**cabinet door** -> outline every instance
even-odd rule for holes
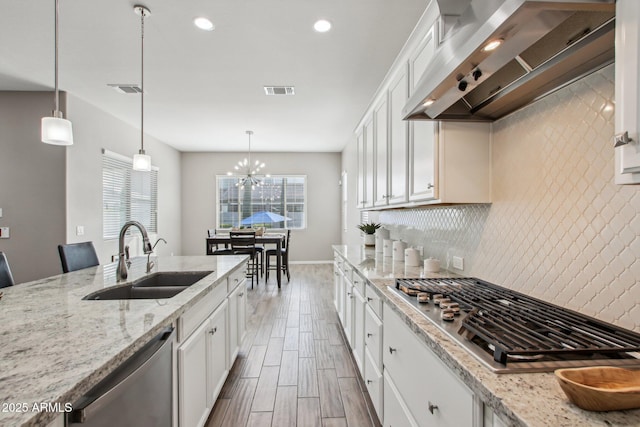
[[[383,407],[384,427],[418,427],[418,424],[413,420],[401,398],[393,382],[385,371],[383,378],[383,394],[384,398],[383,403]]]
[[[382,336],[382,323],[372,309],[368,303],[365,312],[365,344],[377,369],[380,371],[382,370],[382,345],[383,341]]]
[[[336,310],[339,315],[341,322],[342,320],[342,314],[341,316],[342,309],[343,293],[341,284],[342,280],[342,276],[339,269],[338,265],[334,263],[334,303]]]
[[[636,0],[617,0],[616,5],[616,39],[615,43],[616,55],[615,80],[615,131],[616,135],[627,132],[632,141],[627,144],[615,148],[615,183],[620,184],[631,184],[640,183],[640,69],[640,53],[638,49],[640,38],[638,23],[640,16],[640,3]]]
[[[357,207],[362,209],[365,205],[366,196],[365,191],[365,182],[366,178],[365,159],[366,157],[364,139],[364,133],[362,129],[356,136],[357,146],[357,162],[358,166],[357,189]]]
[[[402,109],[407,101],[409,92],[408,79],[407,64],[400,71],[398,75],[392,82],[389,89],[389,132],[390,138],[389,149],[390,163],[389,180],[388,185],[390,190],[389,204],[402,203],[408,200],[407,192],[408,164],[408,122],[402,119]]]
[[[207,419],[210,407],[208,403],[207,394],[207,331],[211,328],[206,320],[177,350],[178,360],[178,372],[179,418],[181,427],[188,427],[203,426]]]
[[[437,198],[437,130],[437,121],[411,121],[409,149],[410,167],[410,177],[409,181],[410,193],[409,200],[425,200]],[[410,88],[412,92],[432,58],[435,50],[436,45],[435,34],[435,26],[425,37],[411,57],[409,62],[410,68]]]
[[[364,132],[365,160],[364,164],[365,174],[365,188],[364,207],[372,207],[375,199],[375,174],[374,163],[375,159],[374,142],[374,131],[373,120],[371,117],[368,122],[365,123],[363,131]]]
[[[242,289],[238,295],[237,301],[238,303],[238,345],[241,346],[246,335],[247,328],[246,325],[247,303],[247,296],[246,281],[241,285],[241,289]]]
[[[365,367],[363,377],[373,405],[379,420],[383,420],[383,382],[382,375],[373,362],[370,355],[369,351],[365,349]]]
[[[352,299],[353,303],[353,340],[352,347],[354,354],[354,358],[361,374],[364,374],[364,320],[365,299],[361,292],[354,286],[352,289],[354,298]]]
[[[388,105],[386,95],[381,102],[374,108],[375,152],[375,170],[376,194],[374,206],[384,206],[388,204],[388,199],[389,195],[387,178],[388,160]]]
[[[243,286],[239,286],[229,294],[228,312],[228,332],[227,336],[228,340],[228,346],[227,369],[230,369],[234,362],[239,350],[239,334],[238,327],[239,317],[238,312],[239,306],[238,295],[243,291]]]
[[[353,287],[349,281],[345,279],[344,282],[344,291],[345,295],[344,300],[344,313],[343,326],[346,338],[351,348],[353,348],[353,314],[354,302]]]
[[[207,384],[207,405],[212,408],[227,376],[228,371],[227,367],[226,326],[228,303],[225,301],[216,309],[207,322],[208,327],[206,331],[207,337],[207,375],[208,379]]]

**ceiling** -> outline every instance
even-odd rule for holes
[[[147,0],[143,3],[152,13],[145,21],[145,132],[181,151],[244,151],[247,147],[246,130],[253,130],[252,150],[284,152],[339,152],[353,137],[353,131],[381,81],[426,7],[428,0],[322,0],[188,0],[182,1]],[[61,89],[98,107],[135,127],[140,128],[140,96],[119,94],[107,84],[140,84],[140,18],[133,11],[134,2],[126,0],[60,0],[60,38],[59,85]],[[52,90],[54,77],[54,0],[1,0],[0,10],[0,90]],[[265,96],[264,85],[295,85],[296,96]],[[211,32],[200,31],[192,24],[195,16],[208,16],[217,28]],[[329,33],[316,33],[312,24],[319,18],[329,19],[334,26]]]

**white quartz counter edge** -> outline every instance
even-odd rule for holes
[[[120,285],[115,280],[115,263],[52,277],[3,289],[4,296],[0,302],[0,322],[3,326],[0,337],[0,426],[45,426],[56,418],[64,408],[64,403],[72,403],[139,349],[164,328],[175,323],[181,315],[219,285],[226,285],[226,278],[246,261],[246,256],[203,256],[199,257],[157,257],[154,271],[213,271],[209,275],[172,298],[161,300],[82,301],[82,297],[98,290]],[[135,260],[130,270],[128,283],[145,275],[146,258]],[[57,403],[61,404],[58,412],[39,410],[34,405]]]
[[[509,426],[541,426],[570,427],[591,425],[596,426],[640,426],[640,410],[604,412],[591,412],[582,410],[569,402],[557,383],[553,373],[503,374],[498,375],[490,371],[466,351],[391,291],[387,287],[395,284],[395,278],[410,277],[425,277],[421,268],[406,268],[403,263],[394,263],[387,258],[376,257],[375,252],[357,247],[335,245],[334,250],[365,279],[374,286],[377,293],[388,306],[398,313],[412,331],[487,405]],[[439,273],[432,277],[443,277]]]

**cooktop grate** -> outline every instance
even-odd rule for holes
[[[396,289],[410,295],[419,292],[426,292],[432,295],[441,294],[458,303],[466,314],[457,333],[492,353],[494,361],[502,364],[515,360],[533,360],[544,357],[552,359],[613,358],[635,358],[627,353],[640,351],[640,334],[598,320],[590,317],[475,278],[458,278],[454,279],[396,279]]]

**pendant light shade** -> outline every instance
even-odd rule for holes
[[[138,153],[133,156],[133,169],[139,171],[151,171],[151,157],[147,155],[144,149],[144,21],[145,17],[150,15],[150,11],[146,7],[139,5],[134,5],[134,12],[141,17],[141,97],[141,147]]]
[[[66,146],[73,144],[73,138],[72,125],[70,121],[63,118],[63,114],[59,109],[58,67],[58,40],[59,32],[58,28],[59,12],[59,0],[55,0],[55,52],[54,56],[55,94],[55,108],[51,117],[43,117],[41,120],[41,141],[48,144]]]

